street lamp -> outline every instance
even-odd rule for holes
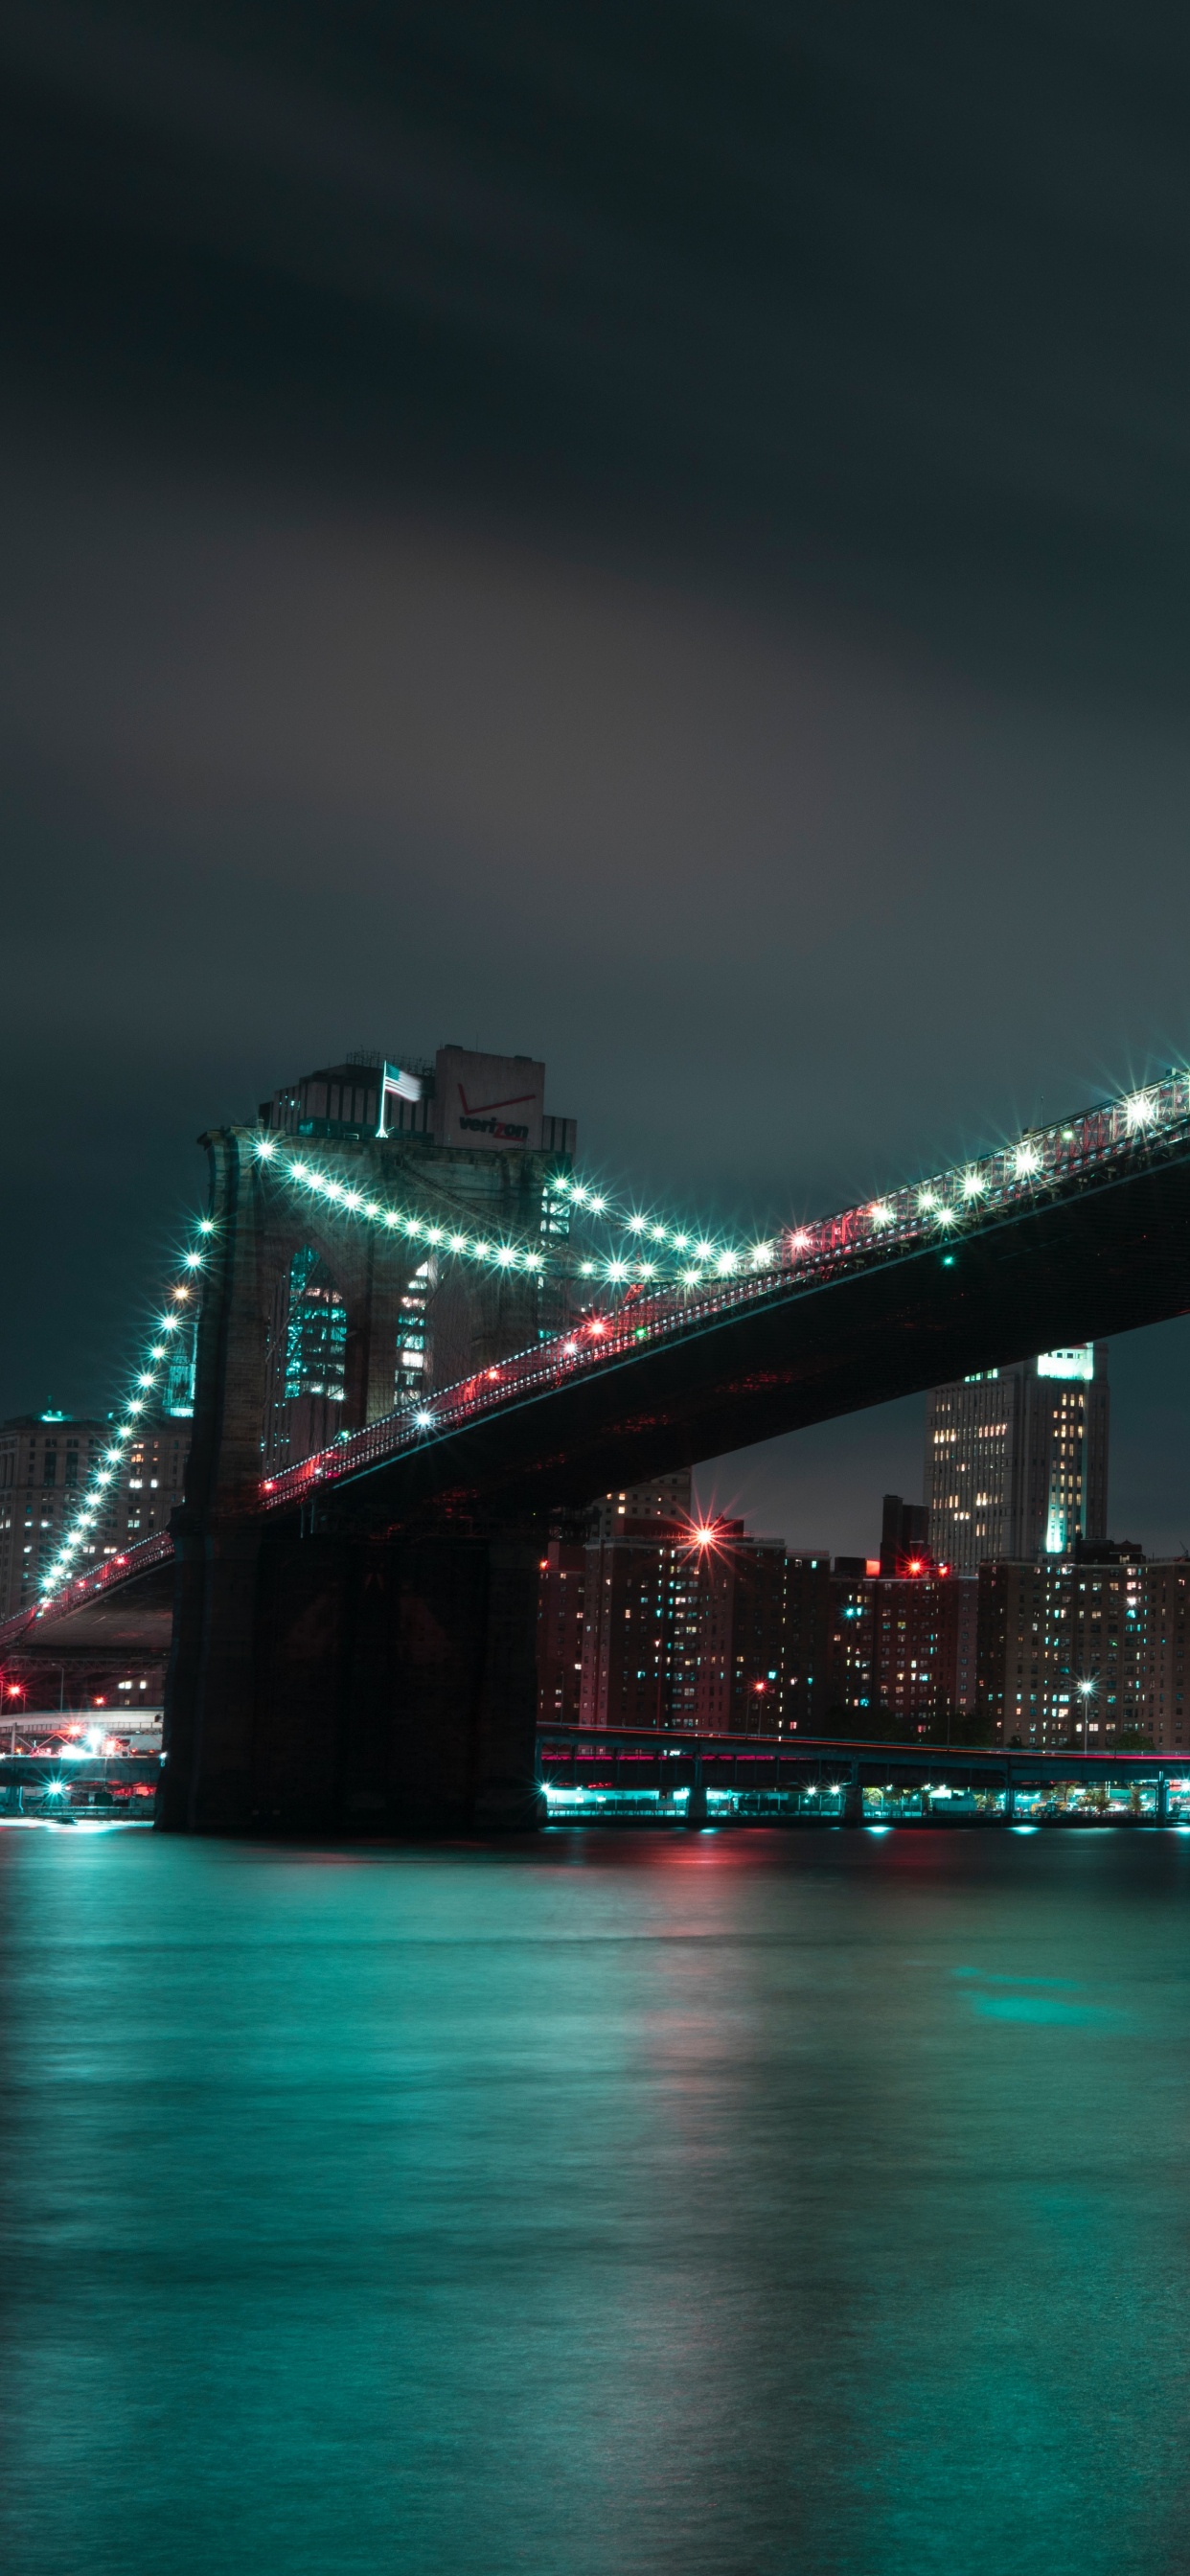
[[[1085,1756],[1088,1751],[1088,1724],[1090,1703],[1096,1688],[1096,1681],[1092,1676],[1078,1679],[1076,1689],[1082,1701],[1083,1715],[1083,1747]]]
[[[9,1682],[4,1685],[3,1703],[4,1713],[11,1727],[10,1751],[16,1753],[16,1732],[24,1698],[24,1686],[18,1682]]]

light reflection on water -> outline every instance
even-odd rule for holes
[[[1159,2571],[1182,2563],[1190,2070],[1190,1850],[1175,1836],[936,1836],[754,1833],[560,1834],[505,1848],[302,1854],[124,1836],[16,1835],[0,1842],[5,1963],[3,2185],[8,2462],[0,2520],[10,2576],[305,2576],[610,2575],[617,2570],[865,2573]]]

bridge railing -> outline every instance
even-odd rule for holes
[[[50,1597],[0,1623],[0,1650],[16,1645],[45,1616],[59,1616],[96,1595],[127,1582],[132,1577],[172,1558],[175,1552],[170,1532],[166,1529],[140,1541],[79,1576]]]
[[[1184,1146],[1190,1131],[1190,1075],[1175,1072],[1129,1097],[1035,1131],[994,1155],[785,1234],[770,1267],[702,1281],[686,1290],[632,1288],[611,1313],[590,1316],[569,1332],[528,1349],[338,1441],[334,1446],[262,1481],[261,1500],[265,1509],[290,1507],[316,1490],[460,1428],[511,1401],[544,1391],[666,1336],[685,1334],[732,1311],[788,1291],[791,1275],[808,1284],[899,1256],[911,1246],[960,1239],[963,1229],[1083,1184],[1087,1177],[1143,1155],[1147,1161]]]

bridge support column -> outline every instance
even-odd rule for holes
[[[383,1537],[256,1525],[196,1547],[182,1565],[177,1633],[166,1712],[166,1776],[159,1821],[170,1830],[336,1836],[531,1829],[540,1819],[535,1770],[537,1598],[540,1542],[536,1532]]]
[[[262,1527],[257,1517],[239,1516],[203,1525],[183,1508],[173,1520],[176,1574],[174,1629],[165,1687],[164,1761],[157,1801],[157,1822],[168,1830],[218,1833],[241,1830],[251,1801],[251,1753],[254,1707],[256,1607]]]
[[[859,1762],[857,1758],[851,1764],[843,1798],[840,1819],[841,1826],[855,1828],[863,1824],[863,1797]]]

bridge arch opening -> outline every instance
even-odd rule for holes
[[[344,1292],[323,1252],[308,1242],[295,1251],[276,1279],[266,1345],[266,1376],[262,1448],[266,1472],[274,1472],[332,1444],[344,1426],[347,1383],[348,1303]]]

